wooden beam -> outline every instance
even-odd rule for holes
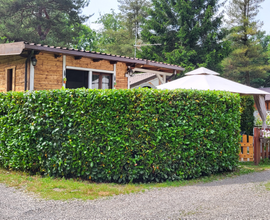
[[[157,76],[161,83],[161,84],[165,84],[165,83],[160,75],[161,74],[156,74],[156,76]]]
[[[164,75],[169,76],[173,75],[173,73],[170,73],[158,71],[145,69],[139,68],[134,68],[133,71],[136,72],[134,71],[140,72],[147,73],[145,72],[151,73]]]

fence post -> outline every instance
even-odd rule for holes
[[[255,165],[258,165],[260,161],[261,152],[260,151],[260,129],[256,127],[254,129],[254,161]]]

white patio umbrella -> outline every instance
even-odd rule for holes
[[[158,89],[171,89],[169,90],[178,89],[185,89],[208,90],[215,90],[226,91],[234,93],[238,93],[242,95],[253,95],[258,111],[263,121],[263,128],[267,127],[266,126],[266,116],[265,99],[265,95],[269,95],[270,93],[248,86],[217,76],[221,74],[202,67],[185,74],[186,76],[173,81],[157,86]]]

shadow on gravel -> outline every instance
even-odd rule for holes
[[[256,183],[270,181],[270,170],[268,170],[266,171],[256,172],[244,175],[233,177],[229,177],[225,179],[221,180],[214,181],[209,183],[203,183],[196,185],[199,186],[203,186],[201,187],[208,186],[215,186],[228,185],[237,184]]]

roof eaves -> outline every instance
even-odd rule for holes
[[[164,68],[181,71],[184,71],[185,69],[179,66],[175,65],[168,64],[160,62],[157,62],[149,60],[137,58],[121,56],[119,55],[114,55],[103,53],[98,52],[81,50],[63,47],[57,47],[45,45],[31,43],[23,42],[25,45],[25,49],[39,50],[49,52],[66,54],[67,55],[80,56],[98,59],[102,59],[112,61],[117,61],[121,62],[130,63],[141,64],[141,65],[145,64],[157,67]]]
[[[130,63],[130,62],[140,64],[146,64],[146,61],[144,60],[132,60],[129,58],[128,58],[117,56],[108,55],[99,53],[88,52],[84,51],[80,51],[69,48],[70,49],[65,49],[61,48],[61,49],[53,47],[43,46],[39,46],[35,45],[25,44],[25,49],[39,50],[49,52],[66,54],[67,55],[80,56],[99,59],[104,59],[112,61],[120,61]]]
[[[167,68],[175,70],[183,71],[186,69],[184,68],[176,65],[166,64],[161,62],[149,61],[148,59],[147,64],[150,65],[162,68]]]

